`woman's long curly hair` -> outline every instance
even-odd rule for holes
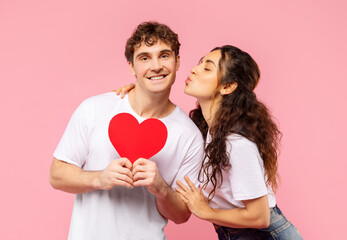
[[[199,104],[190,112],[189,116],[193,120],[200,130],[205,142],[208,130],[211,136],[211,140],[205,148],[205,157],[206,161],[203,162],[199,177],[203,174],[203,188],[211,181],[214,189],[209,193],[208,200],[211,200],[215,194],[216,188],[220,187],[223,180],[222,175],[222,170],[230,166],[230,161],[226,146],[227,137],[231,134],[240,134],[256,144],[264,163],[265,172],[267,177],[267,185],[272,187],[273,191],[277,191],[277,180],[279,179],[277,158],[279,153],[279,142],[281,137],[281,133],[265,105],[257,100],[255,93],[253,91],[257,84],[260,76],[260,72],[257,64],[249,54],[233,46],[228,45],[215,48],[210,52],[217,50],[221,50],[221,58],[219,62],[219,66],[220,86],[236,83],[237,87],[231,94],[224,95],[219,108],[216,114],[210,129],[208,129],[208,125],[203,116],[201,108]]]

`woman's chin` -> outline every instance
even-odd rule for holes
[[[192,90],[191,92],[190,89],[186,86],[184,89],[184,93],[189,96],[195,97],[193,93],[192,94]]]

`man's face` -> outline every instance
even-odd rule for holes
[[[179,56],[176,58],[174,51],[171,50],[171,46],[159,40],[158,39],[157,43],[151,46],[148,46],[143,43],[137,48],[135,49],[134,53],[133,64],[129,62],[130,70],[132,74],[136,76],[137,79],[136,84],[136,88],[140,87],[139,88],[144,91],[151,93],[160,93],[170,91],[171,87],[175,80],[176,72],[179,68],[180,62]]]

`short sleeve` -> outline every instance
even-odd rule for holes
[[[232,192],[235,200],[243,200],[254,199],[263,196],[267,194],[267,188],[265,182],[264,174],[263,161],[260,156],[258,149],[255,143],[252,142],[247,139],[241,139],[231,144],[231,152],[230,157],[231,167],[230,180]]]
[[[92,110],[93,104],[87,100],[82,102],[80,106],[76,109],[71,118],[59,143],[53,155],[56,159],[72,164],[81,168],[84,164],[87,158],[88,154],[88,136],[89,126],[88,122],[92,115]]]
[[[188,176],[195,186],[198,186],[199,182],[198,181],[198,176],[201,166],[203,158],[203,146],[204,146],[202,141],[195,141],[194,147],[190,147],[190,148],[185,157],[184,160],[181,165],[178,172],[175,177],[171,185],[172,190],[173,189],[177,186],[176,182],[177,180],[184,181],[184,176]]]

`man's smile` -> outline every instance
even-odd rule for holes
[[[160,80],[166,77],[168,75],[158,75],[154,76],[148,77],[149,80]]]

